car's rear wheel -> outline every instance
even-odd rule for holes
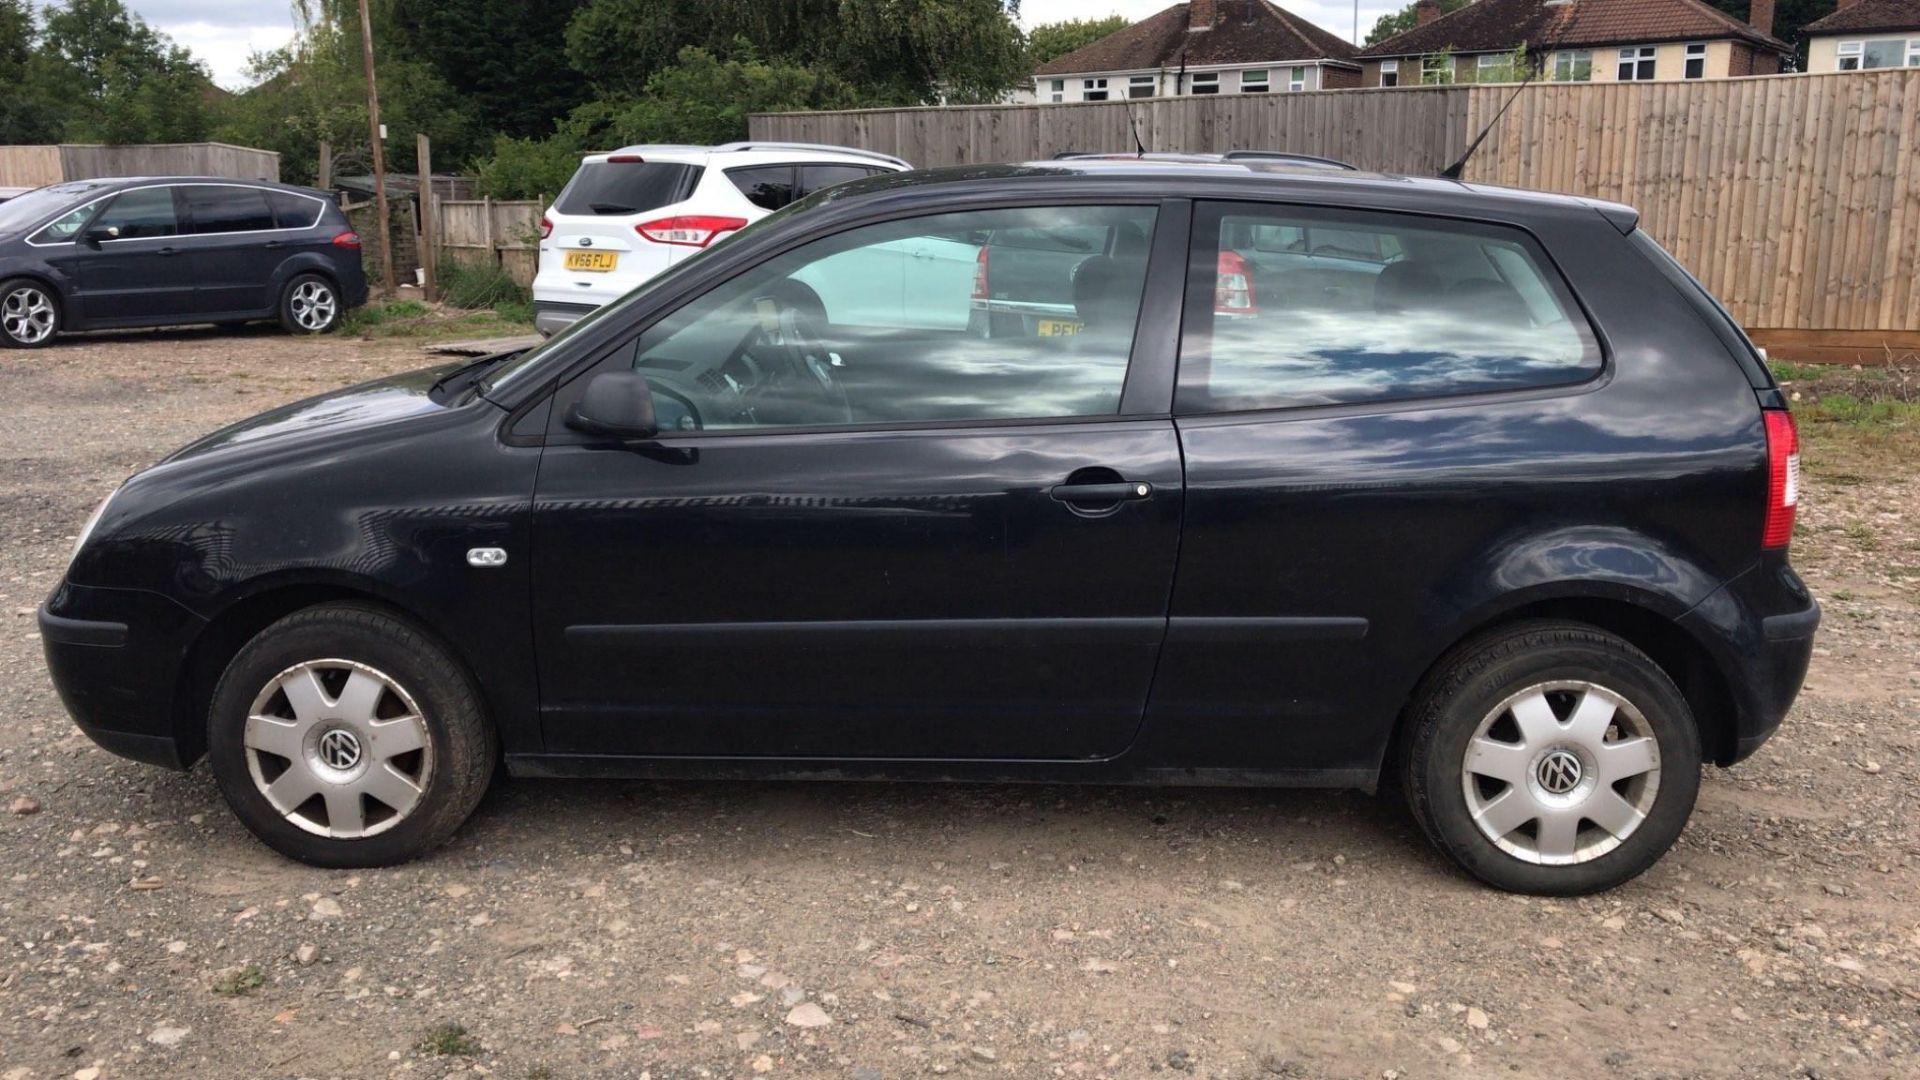
[[[0,345],[16,348],[38,348],[51,344],[61,328],[61,312],[57,295],[44,283],[30,279],[13,279],[0,284]]]
[[[1701,753],[1698,729],[1686,701],[1659,664],[1615,635],[1582,624],[1533,622],[1496,631],[1457,648],[1425,683],[1408,715],[1412,725],[1402,780],[1414,814],[1437,847],[1476,877],[1506,890],[1552,895],[1577,895],[1608,889],[1643,873],[1675,842],[1687,822],[1697,794]]]
[[[272,624],[239,651],[216,686],[209,717],[209,760],[223,794],[241,821],[271,847],[302,862],[331,867],[369,867],[404,862],[444,842],[470,814],[485,790],[495,759],[494,737],[473,679],[447,650],[411,623],[381,609],[353,604],[333,604],[303,610]]]
[[[339,292],[331,281],[317,274],[302,274],[290,281],[283,292],[280,307],[280,321],[287,332],[295,334],[318,334],[330,332],[338,327],[344,312]]]

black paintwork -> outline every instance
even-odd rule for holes
[[[837,187],[768,218],[527,353],[375,383],[282,408],[202,440],[126,483],[46,607],[41,624],[55,681],[81,726],[116,753],[179,766],[198,755],[209,685],[238,643],[281,614],[323,599],[365,596],[406,611],[443,638],[480,679],[513,770],[528,775],[813,775],[1372,785],[1407,697],[1440,655],[1475,630],[1532,613],[1587,618],[1624,634],[1669,666],[1703,721],[1709,753],[1724,764],[1752,751],[1781,720],[1803,677],[1818,611],[1780,553],[1761,553],[1765,454],[1760,405],[1778,394],[1689,283],[1638,242],[1627,207],[1444,182],[1255,166],[1077,162],[890,175]],[[1157,203],[1145,299],[1119,418],[841,430],[675,433],[636,442],[583,435],[562,422],[591,372],[624,364],[614,347],[709,286],[813,237],[878,220],[996,205]],[[1440,399],[1181,418],[1171,413],[1193,202],[1213,199],[1355,207],[1496,222],[1525,228],[1556,261],[1599,336],[1605,369],[1578,386]],[[1060,484],[1150,483],[1148,497],[1084,506],[1054,497]],[[505,547],[504,568],[470,568],[466,550]]]
[[[352,230],[339,206],[323,192],[266,182],[204,177],[139,177],[63,183],[52,188],[72,193],[25,220],[0,230],[0,281],[26,277],[45,283],[56,293],[64,331],[277,319],[285,285],[300,273],[318,273],[334,281],[347,308],[363,305],[368,292],[359,248],[336,246],[333,239]],[[55,241],[37,234],[76,207],[92,204],[96,216],[115,195],[139,188],[168,187],[178,191],[189,184],[288,193],[319,201],[312,226],[227,233],[191,233],[192,213],[183,196],[173,198],[181,233],[169,236],[102,240],[86,238],[86,225],[69,240]]]

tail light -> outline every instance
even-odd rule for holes
[[[978,249],[971,299],[984,301],[990,299],[989,286],[989,248],[984,245]]]
[[[1257,313],[1253,287],[1253,276],[1247,261],[1237,253],[1230,250],[1222,250],[1218,255],[1215,298],[1215,314],[1249,315]]]
[[[550,238],[553,230],[553,224],[549,218],[544,217],[539,221],[538,231],[539,239],[544,240]]]
[[[1769,549],[1785,548],[1789,544],[1795,521],[1799,490],[1800,450],[1796,425],[1790,412],[1783,410],[1769,410],[1763,413],[1767,442],[1768,478],[1767,509],[1763,534],[1763,547]]]
[[[617,154],[609,156],[606,160],[608,163],[633,164],[644,163],[644,159],[641,155],[633,154]]]
[[[684,215],[654,220],[635,226],[637,232],[645,238],[657,243],[705,248],[724,234],[744,227],[748,222],[743,218],[702,215]]]
[[[348,231],[339,234],[332,239],[332,245],[341,248],[355,250],[361,249],[362,243],[356,232]]]

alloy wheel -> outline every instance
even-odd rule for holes
[[[297,284],[291,294],[289,306],[293,319],[302,329],[312,332],[322,331],[331,324],[338,312],[338,302],[332,289],[322,282],[310,280]]]
[[[8,336],[25,345],[39,344],[53,335],[57,328],[58,316],[52,301],[46,292],[35,286],[22,286],[8,293],[0,302],[0,325]]]
[[[1566,865],[1588,861],[1615,850],[1642,825],[1658,796],[1661,754],[1651,726],[1639,710],[1620,693],[1587,681],[1556,681],[1529,686],[1501,702],[1481,721],[1466,749],[1462,780],[1470,816],[1483,835],[1508,854],[1535,865]]]
[[[374,836],[400,823],[419,806],[430,780],[434,762],[430,731],[412,696],[396,680],[375,668],[349,660],[325,659],[298,664],[276,675],[258,694],[249,710],[243,740],[248,768],[257,790],[285,820],[310,833],[339,840]]]

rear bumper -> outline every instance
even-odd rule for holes
[[[596,310],[599,305],[555,302],[535,300],[535,327],[542,335],[552,336]]]
[[[199,756],[201,740],[179,731],[180,678],[187,649],[204,622],[159,594],[131,590],[92,588],[62,584],[37,615],[50,677],[66,709],[83,732],[104,749],[122,757],[181,770]]]
[[[1732,707],[1731,740],[1718,748],[1714,755],[1721,765],[1731,764],[1750,756],[1774,735],[1798,696],[1809,667],[1822,610],[1783,557],[1770,556],[1762,565],[1734,579],[1681,619],[1681,624],[1708,645],[1719,665]]]

